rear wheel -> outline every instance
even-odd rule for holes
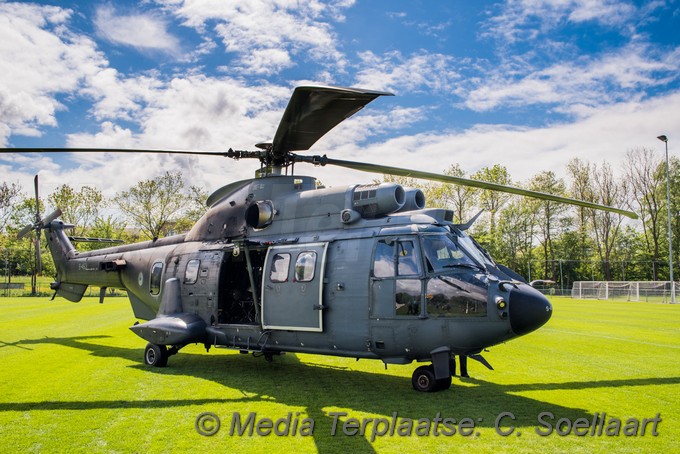
[[[144,356],[144,360],[145,364],[156,367],[166,367],[168,359],[168,354],[167,347],[163,345],[159,345],[148,343],[145,349]]]
[[[414,389],[421,392],[431,392],[439,390],[438,381],[435,379],[434,370],[432,365],[418,367],[413,373],[412,378],[412,384]]]

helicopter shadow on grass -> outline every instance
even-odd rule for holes
[[[369,425],[365,436],[346,436],[341,427],[348,418],[384,418],[390,421],[395,413],[401,421],[408,418],[413,421],[414,437],[419,418],[432,420],[439,415],[443,418],[472,418],[478,428],[495,428],[497,416],[510,411],[517,420],[504,419],[502,423],[526,430],[536,426],[537,416],[543,412],[552,412],[556,418],[593,418],[587,410],[560,405],[514,394],[525,391],[582,390],[598,388],[680,384],[680,377],[630,379],[558,383],[498,384],[478,379],[464,379],[466,386],[461,386],[457,377],[449,391],[427,394],[412,391],[409,377],[353,370],[349,366],[341,367],[302,361],[294,354],[276,357],[272,363],[245,355],[213,355],[182,352],[172,357],[168,368],[150,368],[140,363],[143,350],[99,344],[95,342],[110,336],[78,336],[80,337],[30,339],[9,343],[0,343],[0,347],[30,348],[28,346],[50,343],[83,350],[98,357],[126,359],[136,363],[130,367],[156,375],[185,376],[198,377],[241,392],[242,397],[122,401],[0,403],[0,411],[142,408],[165,408],[200,405],[211,406],[227,404],[245,417],[252,409],[249,403],[274,402],[290,407],[293,414],[300,408],[304,409],[300,418],[309,417],[314,421],[314,440],[320,452],[337,448],[337,438],[342,438],[343,446],[363,452],[374,451],[368,439],[373,426]],[[287,416],[283,414],[257,416],[273,419]],[[337,422],[335,438],[330,434],[334,422]],[[335,417],[329,414],[335,411],[347,414]]]

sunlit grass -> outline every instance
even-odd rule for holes
[[[206,350],[200,346],[189,346],[171,358],[166,369],[150,369],[141,364],[144,342],[126,328],[135,322],[126,298],[110,298],[101,306],[94,297],[77,304],[44,298],[0,298],[0,444],[5,452],[58,451],[103,452],[159,452],[180,451],[227,452],[449,452],[453,451],[498,452],[677,452],[680,447],[679,410],[680,306],[645,303],[621,303],[554,299],[554,318],[542,330],[484,353],[496,370],[491,372],[472,360],[469,366],[472,379],[455,379],[450,391],[431,394],[416,393],[410,386],[410,375],[417,365],[391,366],[386,371],[381,362],[319,356],[290,354],[268,361],[226,350]],[[557,418],[589,418],[598,412],[621,419],[662,417],[657,436],[629,437],[536,435],[537,416],[550,411]],[[398,421],[441,418],[472,418],[476,426],[471,436],[427,436],[371,435],[377,419],[391,420],[396,412]],[[315,424],[313,436],[228,435],[234,411],[245,419],[250,412],[275,421],[290,414],[300,422],[309,417]],[[194,425],[197,415],[210,411],[221,417],[221,430],[212,437],[199,436]],[[512,412],[517,420],[504,419],[505,429],[511,423],[517,427],[512,436],[499,436],[493,422],[502,412]],[[341,425],[350,418],[368,421],[365,435],[344,435]],[[335,437],[331,435],[334,413],[347,414],[338,418]]]

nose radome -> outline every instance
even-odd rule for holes
[[[525,284],[521,284],[516,288],[512,289],[509,296],[509,317],[512,330],[518,335],[523,335],[535,330],[545,324],[550,318],[552,314],[552,305],[544,295],[532,287]]]

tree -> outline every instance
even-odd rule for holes
[[[474,188],[466,186],[444,183],[436,183],[430,185],[426,192],[428,204],[438,207],[450,207],[454,213],[454,222],[459,223],[466,223],[472,216],[471,210],[475,203],[476,196]],[[452,164],[443,174],[456,177],[465,177],[465,173],[458,164]]]
[[[67,223],[73,224],[74,228],[73,232],[74,236],[83,236],[87,229],[91,227],[99,216],[105,205],[103,196],[100,190],[96,188],[88,186],[83,186],[77,191],[68,184],[65,184],[58,187],[47,199],[53,207],[61,209],[62,212],[61,219]]]
[[[490,217],[489,222],[488,236],[489,242],[488,247],[494,255],[496,242],[495,238],[496,216],[501,208],[510,198],[511,194],[490,190],[477,190],[479,195],[478,201],[481,208],[487,211]],[[472,176],[472,179],[506,185],[512,184],[507,169],[503,166],[497,164],[490,168],[486,167],[481,169]]]
[[[186,197],[183,192],[184,186],[181,173],[166,172],[163,176],[141,181],[131,188],[116,195],[115,201],[118,206],[127,216],[134,225],[140,228],[144,236],[150,239],[156,239],[160,237],[166,226],[180,214],[186,205]]]
[[[4,232],[7,225],[13,215],[15,206],[21,194],[21,187],[15,183],[8,184],[7,182],[3,182],[0,186],[0,232]]]
[[[628,151],[626,155],[626,178],[628,182],[631,194],[636,203],[642,224],[643,231],[647,247],[647,258],[652,261],[652,280],[658,280],[658,262],[660,254],[660,240],[663,229],[663,212],[665,196],[665,176],[660,170],[664,165],[663,161],[657,158],[654,151],[646,148],[636,148]]]
[[[568,205],[548,200],[539,199],[532,202],[535,207],[539,238],[543,251],[543,255],[545,267],[545,277],[550,276],[553,280],[557,280],[557,271],[555,268],[555,249],[553,244],[554,236],[564,229],[565,220],[563,215],[568,211]],[[557,178],[554,172],[550,171],[544,171],[534,176],[530,184],[530,190],[562,196],[566,194],[566,186],[563,180]]]
[[[570,250],[570,258],[577,261],[574,270],[575,277],[592,276],[592,270],[588,261],[591,258],[589,252],[595,248],[592,240],[590,214],[591,210],[585,207],[577,206],[575,209],[577,214],[576,218],[577,238],[578,240],[575,247]],[[591,165],[589,162],[574,158],[567,165],[567,172],[571,178],[570,193],[573,198],[586,201],[593,202],[595,199],[593,187]]]
[[[197,186],[192,185],[189,189],[186,195],[186,205],[184,211],[184,215],[175,222],[174,229],[178,231],[189,231],[193,226],[203,215],[206,211],[206,202],[209,195],[205,190]]]
[[[603,267],[603,271],[605,280],[612,280],[611,257],[623,219],[622,215],[602,210],[589,210],[596,242],[599,257]],[[627,186],[624,181],[620,182],[615,181],[611,168],[606,162],[598,170],[597,166],[592,166],[592,177],[595,199],[595,203],[616,207],[621,207],[627,204]]]
[[[497,229],[498,239],[495,258],[498,263],[504,264],[525,277],[531,277],[529,266],[532,256],[532,249],[535,225],[535,211],[523,201],[517,200],[509,203],[500,214]]]

